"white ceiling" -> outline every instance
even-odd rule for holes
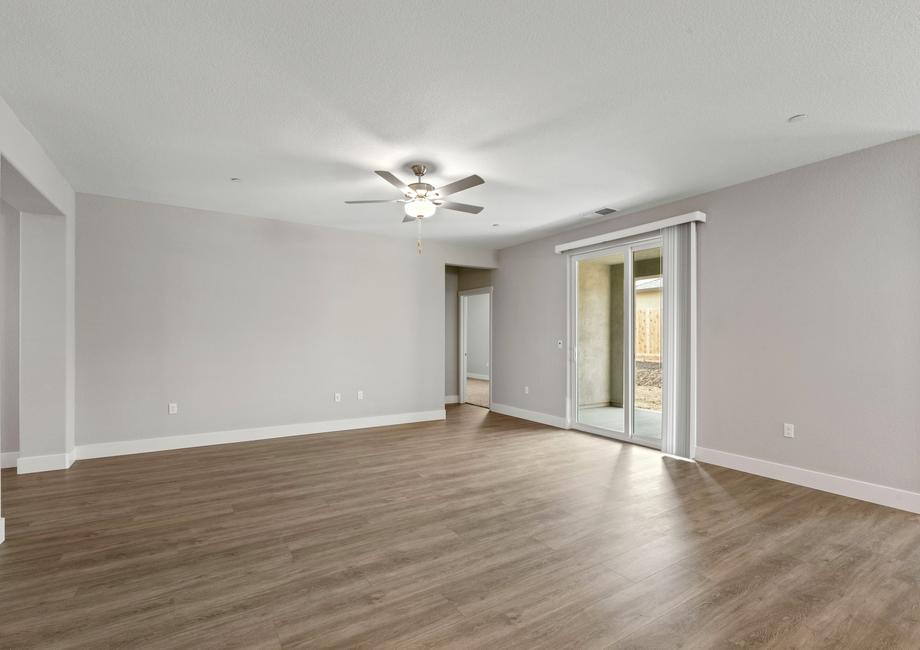
[[[0,92],[79,191],[412,237],[414,225],[401,223],[400,205],[344,206],[343,199],[396,198],[396,191],[371,172],[380,168],[408,178],[404,165],[419,159],[436,165],[435,185],[477,172],[487,183],[452,198],[487,207],[479,216],[440,210],[426,225],[427,237],[501,247],[585,220],[581,215],[606,205],[624,211],[709,190],[916,133],[920,130],[920,7],[916,0],[852,1],[753,0],[560,2],[556,0],[349,1],[167,0],[0,0]],[[808,112],[807,121],[787,125],[787,116]]]

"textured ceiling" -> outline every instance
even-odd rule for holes
[[[342,200],[395,197],[395,191],[371,173],[377,168],[398,171],[417,159],[435,165],[435,185],[478,172],[487,182],[454,198],[487,207],[479,216],[442,211],[426,223],[428,237],[501,247],[585,220],[583,215],[603,206],[628,210],[702,192],[916,133],[920,130],[920,7],[915,0],[874,2],[777,0],[578,2],[391,1],[123,0],[0,0],[0,92],[79,191],[412,237],[414,226],[401,223],[400,205],[344,206]],[[786,124],[787,116],[808,112],[805,122]]]

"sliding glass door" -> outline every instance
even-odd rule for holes
[[[576,334],[577,422],[615,433],[627,434],[627,398],[628,388],[626,384],[628,355],[625,345],[625,284],[627,251],[615,250],[602,255],[586,257],[577,261],[577,313]]]
[[[663,322],[662,301],[663,280],[662,275],[662,250],[659,242],[651,246],[632,250],[632,325],[630,329],[633,334],[631,354],[632,366],[631,384],[632,388],[633,437],[660,446],[662,434],[662,329]]]
[[[572,256],[572,275],[574,354],[573,382],[574,425],[580,429],[652,446],[661,447],[662,415],[661,335],[662,331],[662,253],[660,240],[656,239]]]

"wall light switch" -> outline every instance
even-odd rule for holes
[[[794,424],[784,423],[784,428],[783,433],[784,437],[791,438],[795,438],[795,428]]]
[[[358,390],[357,393],[357,399],[359,400],[363,400],[364,398],[364,391],[362,390]]]
[[[563,339],[558,339],[556,342],[557,348],[561,350],[562,348],[563,350],[564,343]]]
[[[336,403],[341,402],[342,397],[341,393],[337,392],[335,393],[334,394],[334,400]]]
[[[529,386],[524,386],[524,394],[529,394]]]
[[[179,414],[178,413],[178,404],[176,403],[169,403],[168,406],[168,414],[173,415]]]

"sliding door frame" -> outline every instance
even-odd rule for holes
[[[630,297],[628,303],[628,315],[629,345],[628,355],[630,402],[630,423],[635,419],[635,388],[636,366],[635,341],[636,323],[635,296],[636,292],[635,281],[635,261],[632,254],[639,251],[659,248],[661,257],[662,296],[664,285],[663,263],[664,249],[661,235],[644,242],[629,244],[629,281],[628,292]],[[662,445],[664,430],[664,410],[662,407],[661,420],[658,439],[644,438],[633,430],[629,441],[660,449]],[[668,316],[662,301],[661,310],[662,318],[660,330],[663,334],[665,320]],[[662,380],[662,406],[667,398],[665,384]],[[663,345],[660,354],[664,354]]]
[[[656,231],[639,237],[597,245],[568,255],[567,266],[568,299],[567,336],[567,372],[566,427],[656,449],[661,448],[661,441],[638,437],[633,433],[635,358],[635,308],[633,251],[662,247],[661,233]],[[618,432],[578,422],[578,390],[577,371],[578,345],[578,270],[579,262],[618,253],[624,254],[624,313],[626,321],[624,328],[624,362],[623,366],[624,406],[624,432]]]

